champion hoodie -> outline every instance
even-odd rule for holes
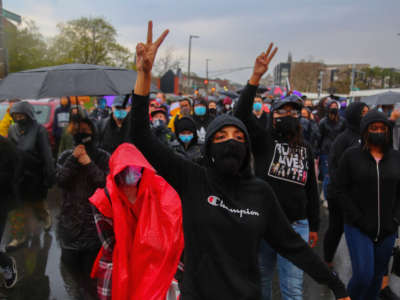
[[[294,146],[290,145],[286,139],[278,134],[272,127],[272,116],[270,119],[270,126],[266,129],[259,126],[252,114],[253,101],[258,87],[248,84],[245,88],[241,95],[234,114],[245,123],[250,133],[254,159],[255,175],[263,179],[271,185],[286,215],[291,223],[303,219],[308,219],[311,232],[317,232],[319,227],[319,199],[314,166],[314,159],[313,152],[310,145],[305,143],[301,145]]]
[[[263,238],[282,255],[304,270],[319,282],[329,286],[338,298],[345,297],[347,293],[342,283],[327,267],[291,227],[269,185],[264,181],[252,175],[250,165],[251,144],[247,130],[243,123],[236,118],[225,115],[216,118],[208,127],[205,148],[206,166],[201,166],[182,158],[157,140],[150,131],[148,113],[148,97],[134,95],[131,121],[133,126],[132,137],[137,147],[157,171],[179,194],[182,202],[183,222],[185,245],[184,260],[185,266],[182,294],[182,300],[215,300],[226,299],[259,300],[261,295],[258,261],[259,244]],[[213,166],[213,161],[209,153],[209,146],[215,133],[228,124],[239,128],[245,133],[247,146],[247,155],[238,176],[228,178],[219,174]]]

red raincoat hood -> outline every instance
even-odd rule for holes
[[[118,147],[109,160],[110,171],[106,185],[110,195],[111,203],[106,196],[103,189],[98,189],[90,199],[91,203],[105,216],[113,220],[115,239],[115,246],[113,252],[112,292],[112,299],[123,300],[140,299],[159,300],[164,299],[176,271],[183,248],[182,212],[180,198],[174,189],[161,177],[156,174],[153,168],[138,149],[134,145],[125,143]],[[144,168],[137,192],[137,199],[134,205],[141,205],[135,218],[129,210],[132,206],[119,190],[115,182],[115,176],[129,166],[138,166]],[[95,262],[94,271],[96,270],[98,261]]]

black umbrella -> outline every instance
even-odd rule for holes
[[[236,98],[240,97],[239,96],[239,94],[233,91],[227,91],[224,90],[217,92],[222,95],[227,96],[233,99]]]
[[[392,92],[393,91],[389,91],[387,92],[371,96],[363,97],[361,101],[369,105],[392,105],[398,103],[400,103],[400,93]]]
[[[130,93],[134,87],[137,75],[136,71],[118,68],[104,66],[81,64],[68,64],[23,71],[10,74],[0,82],[0,99],[20,98],[23,99],[36,99],[53,97],[72,96],[91,96],[114,95],[121,95]],[[153,86],[152,91],[157,92],[158,89]]]

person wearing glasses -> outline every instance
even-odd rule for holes
[[[263,128],[252,113],[254,105],[254,100],[259,82],[268,69],[261,56],[256,60],[252,76],[241,95],[235,111],[235,116],[244,122],[249,131],[254,158],[255,174],[270,184],[278,199],[282,208],[292,227],[311,247],[315,246],[318,240],[319,216],[319,199],[314,164],[314,156],[311,146],[303,140],[301,127],[299,119],[301,114],[302,102],[298,96],[292,95],[275,102],[272,106],[270,121],[268,128]],[[259,257],[262,292],[262,300],[272,299],[272,282],[275,266],[279,268],[281,294],[283,300],[303,300],[303,271],[288,260],[277,253],[264,239],[261,243]]]
[[[360,127],[361,137],[361,144],[346,150],[340,160],[336,178],[337,190],[344,214],[344,228],[345,236],[350,255],[352,266],[352,277],[347,287],[352,300],[374,300],[378,298],[383,276],[387,270],[400,220],[400,168],[400,152],[393,149],[392,144],[392,123],[385,114],[372,109],[362,118]]]

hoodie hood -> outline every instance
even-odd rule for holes
[[[25,114],[29,119],[34,120],[35,120],[34,111],[33,105],[26,101],[21,101],[23,102],[18,102],[13,105],[10,110],[10,114],[16,113]]]
[[[210,154],[210,147],[213,138],[216,132],[217,132],[221,129],[226,126],[234,126],[238,128],[244,132],[246,141],[247,153],[242,167],[240,171],[241,176],[248,177],[252,175],[251,164],[251,143],[249,134],[246,127],[242,121],[235,117],[225,114],[224,114],[215,118],[208,126],[206,135],[205,140],[204,148],[203,150],[205,159],[208,166],[213,167],[212,158]]]
[[[339,104],[334,100],[328,100],[325,107],[326,111],[328,112],[331,105],[334,103]],[[341,106],[337,105],[338,109],[339,109],[339,107]]]
[[[182,131],[189,130],[192,132],[193,132],[193,138],[190,144],[197,144],[198,140],[197,130],[195,121],[190,117],[186,116],[177,120],[175,126],[175,132],[179,142],[182,144],[183,144],[179,138],[179,135]]]
[[[345,113],[345,118],[347,122],[349,128],[358,133],[360,132],[360,125],[362,117],[361,114],[362,110],[367,106],[365,103],[361,102],[353,102],[346,108]]]
[[[391,148],[393,142],[392,133],[393,129],[393,125],[392,123],[385,114],[376,110],[370,110],[361,120],[360,129],[362,141],[363,146],[365,144],[364,135],[367,130],[369,125],[376,122],[381,122],[387,125],[389,129],[389,134],[390,140],[389,144]]]

